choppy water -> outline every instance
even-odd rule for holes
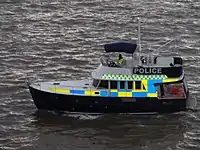
[[[0,120],[0,149],[10,150],[14,149],[27,150],[65,150],[69,149],[114,150],[143,150],[200,149],[200,111],[194,112],[179,113],[167,115],[138,116],[128,115],[104,115],[100,116],[82,115],[57,114],[44,112],[38,113],[25,84],[27,80],[42,79],[86,79],[90,74],[91,70],[97,67],[101,55],[103,51],[103,44],[117,40],[133,39],[136,35],[136,31],[137,24],[134,18],[138,16],[142,18],[142,36],[143,50],[149,52],[147,43],[158,43],[151,48],[157,48],[163,44],[163,42],[157,42],[170,40],[176,37],[180,37],[176,47],[169,45],[160,51],[155,51],[155,53],[162,52],[168,55],[177,52],[184,57],[185,65],[185,69],[190,90],[193,98],[198,100],[200,96],[199,92],[200,56],[200,4],[199,0],[115,0],[87,0],[83,1],[75,0],[42,0],[1,0],[0,5]]]

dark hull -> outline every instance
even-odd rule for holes
[[[122,99],[117,97],[101,97],[79,96],[69,95],[57,94],[51,93],[38,90],[31,87],[29,87],[29,89],[35,104],[38,109],[52,110],[59,111],[80,112],[101,113],[131,113],[152,112],[157,112],[161,113],[166,112],[174,112],[185,111],[187,106],[187,101],[186,99],[174,100],[161,100],[149,98],[137,98],[135,102],[127,100],[126,102],[122,101]]]

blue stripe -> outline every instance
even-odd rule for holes
[[[73,94],[80,94],[84,95],[85,91],[84,93],[84,90],[70,90],[70,93]]]
[[[147,97],[147,92],[133,92],[132,95],[132,97]]]
[[[116,92],[112,92],[110,93],[111,95],[109,96],[113,97],[117,97],[118,95],[118,93]]]
[[[106,91],[100,91],[100,96],[108,97],[106,96],[108,96],[108,92]]]
[[[127,90],[123,89],[119,89],[118,92],[127,92]]]
[[[156,87],[153,85],[156,83],[161,83],[164,81],[162,80],[148,80],[148,92],[151,93],[155,93],[156,91]]]
[[[129,89],[127,90],[125,91],[127,92],[131,92],[133,91]]]

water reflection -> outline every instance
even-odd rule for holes
[[[59,138],[74,139],[75,141],[71,143],[65,143],[69,146],[75,144],[79,145],[77,148],[81,145],[81,147],[85,145],[92,145],[96,147],[105,147],[109,149],[116,148],[114,149],[123,148],[139,148],[144,149],[150,146],[151,147],[155,145],[156,147],[165,148],[169,146],[170,148],[175,147],[178,142],[184,140],[184,134],[187,130],[187,124],[184,120],[186,114],[184,113],[171,114],[161,115],[116,115],[112,114],[108,115],[94,115],[76,114],[76,116],[67,113],[63,114],[54,113],[50,112],[40,112],[42,111],[34,113],[34,120],[33,124],[37,127],[43,130],[42,131],[37,142],[45,142],[44,141],[48,134],[48,138],[54,135],[59,135]]]

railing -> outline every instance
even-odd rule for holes
[[[136,66],[139,65],[138,60],[141,61],[141,65],[152,66],[154,61],[155,55],[144,54],[143,53],[139,59],[139,56],[134,57],[134,59],[132,56],[132,60],[130,59],[125,59],[126,61],[126,65],[123,65],[122,69],[123,68],[131,68]],[[100,57],[100,61],[102,65],[107,67],[109,66],[108,62],[112,62],[116,63],[117,61],[116,59],[112,59],[108,57]],[[140,59],[143,58],[144,58],[144,60]],[[121,68],[119,65],[118,68]],[[115,64],[117,65],[119,64]],[[118,66],[114,66],[116,67]],[[136,54],[137,56],[137,53]]]
[[[104,66],[108,66],[107,62],[108,58],[104,57],[101,56],[100,59],[101,64]]]
[[[172,55],[172,54],[177,56],[181,56],[180,55],[178,52],[177,50],[176,52],[178,44],[176,43],[180,43],[177,41],[180,41],[181,36],[177,36],[177,37],[172,38],[174,39],[169,40],[163,45],[160,46],[160,47],[152,49],[153,45],[153,44],[160,45],[158,44],[163,42],[164,41],[159,41],[154,43],[149,46],[149,50],[152,50],[152,51],[151,55],[158,56],[162,53],[163,54]],[[169,51],[159,51],[162,49],[167,47],[165,46],[169,46],[167,45],[171,44],[168,48],[168,49],[170,48],[171,50],[169,54]]]

